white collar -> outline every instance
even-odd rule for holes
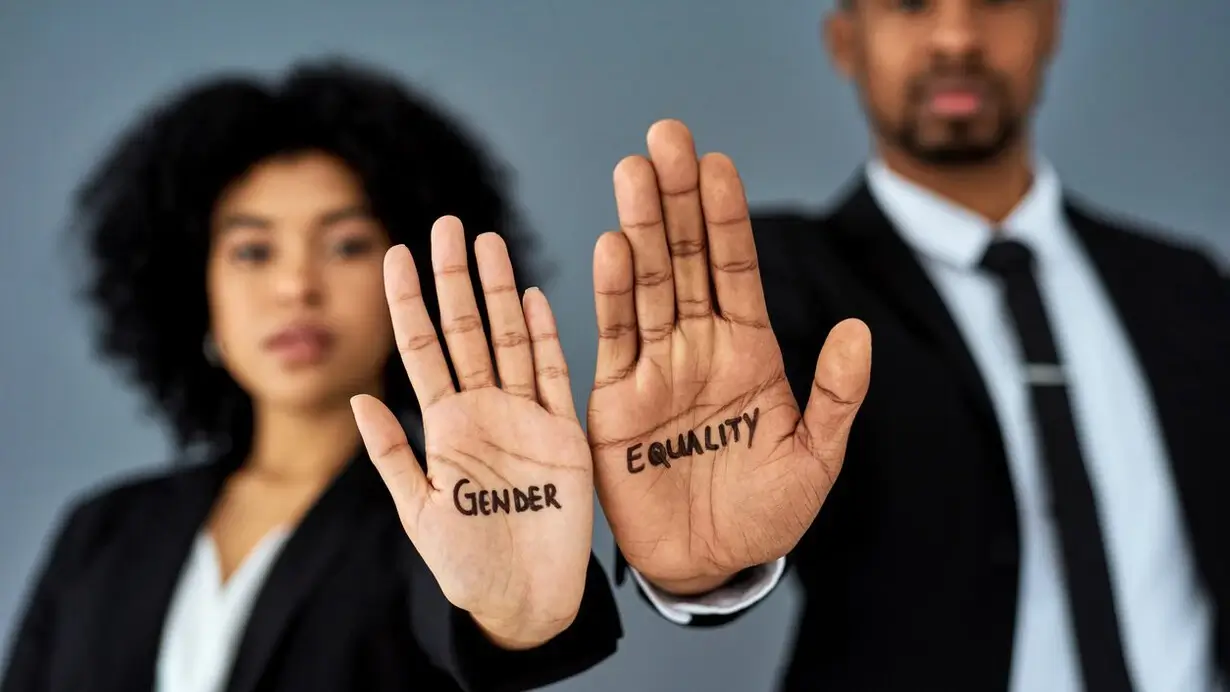
[[[987,219],[895,173],[879,159],[874,159],[866,165],[866,178],[874,199],[908,244],[922,254],[959,268],[971,269],[977,266],[992,238],[992,223]],[[1064,215],[1062,189],[1057,173],[1045,159],[1037,158],[1034,181],[1029,191],[999,227],[1003,236],[1016,238],[1029,245],[1040,258],[1066,249],[1066,220]]]

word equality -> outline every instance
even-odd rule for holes
[[[472,481],[463,477],[454,487],[453,497],[456,508],[462,515],[473,516],[480,514],[487,516],[502,512],[509,514],[530,511],[537,512],[547,507],[562,509],[556,497],[557,490],[554,484],[548,483],[541,486],[531,485],[524,491],[516,488],[497,490],[481,490],[477,492],[461,492],[463,487]]]
[[[716,424],[679,434],[676,439],[650,442],[647,452],[649,465],[671,468],[671,461],[687,456],[703,455],[705,451],[717,451],[741,441],[741,437],[746,437],[746,444],[750,449],[758,420],[759,408],[755,408],[751,413],[744,413]],[[642,460],[645,455],[641,451],[643,444],[638,443],[627,448],[627,469],[630,474],[641,473],[646,467],[646,463]],[[741,435],[740,426],[746,424],[746,435]]]

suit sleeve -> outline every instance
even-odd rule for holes
[[[37,576],[16,630],[0,682],[0,692],[33,692],[43,690],[48,687],[58,599],[66,580],[78,570],[98,523],[95,508],[91,505],[77,505],[65,513]]]
[[[457,608],[448,602],[430,572],[417,554],[408,556],[412,629],[417,642],[435,665],[446,671],[468,692],[518,692],[537,688],[571,677],[592,667],[614,653],[622,631],[615,600],[604,571],[598,561],[591,555],[581,607],[576,619],[568,629],[538,648],[524,651],[508,651],[491,643],[466,611]]]
[[[1230,319],[1230,273],[1222,273],[1223,307],[1226,311],[1227,315],[1227,319]]]
[[[787,378],[802,410],[806,407],[818,356],[828,330],[840,320],[826,307],[814,280],[814,269],[800,266],[799,238],[818,231],[816,221],[794,216],[754,219],[758,259],[764,293],[771,323],[782,353]],[[621,586],[631,572],[643,600],[667,620],[683,626],[698,627],[721,626],[739,618],[765,599],[788,574],[800,555],[815,543],[829,517],[818,517],[795,550],[777,561],[749,568],[715,591],[690,598],[675,597],[655,591],[631,569],[617,547],[614,582]],[[840,493],[836,488],[825,503],[824,515],[833,515]]]

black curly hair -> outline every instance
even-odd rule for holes
[[[529,286],[541,280],[531,265],[532,238],[521,226],[503,188],[502,174],[458,123],[388,74],[338,58],[293,65],[281,79],[267,80],[245,74],[219,75],[190,85],[140,118],[93,170],[76,194],[74,231],[83,235],[87,266],[84,291],[99,320],[96,349],[138,386],[158,415],[170,424],[178,448],[246,448],[251,442],[252,402],[225,370],[209,365],[201,349],[208,329],[206,276],[211,214],[221,191],[255,165],[275,156],[321,150],[342,159],[361,181],[372,210],[394,243],[404,243],[416,257],[429,258],[430,227],[437,218],[450,213],[464,221],[469,246],[480,232],[497,231],[506,242],[521,285]],[[391,358],[386,371],[385,401],[397,412],[417,406],[398,358]],[[438,326],[434,283],[422,262],[424,298]]]

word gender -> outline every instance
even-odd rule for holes
[[[705,451],[717,451],[741,441],[741,425],[746,424],[746,444],[750,449],[758,420],[759,408],[755,408],[752,412],[728,419],[717,424],[679,434],[676,439],[668,439],[664,442],[656,441],[649,444],[647,452],[649,465],[671,468],[671,461],[687,456],[703,455]],[[643,460],[637,464],[645,455],[640,451],[644,444],[638,443],[627,448],[627,469],[630,474],[641,473],[647,466]]]
[[[457,482],[453,491],[453,497],[456,508],[461,514],[469,516],[483,515],[488,516],[502,512],[509,514],[530,511],[536,512],[548,507],[562,509],[556,497],[556,485],[548,483],[541,486],[531,485],[524,492],[517,488],[497,490],[481,490],[477,492],[461,492],[463,487],[472,481],[464,478]]]

